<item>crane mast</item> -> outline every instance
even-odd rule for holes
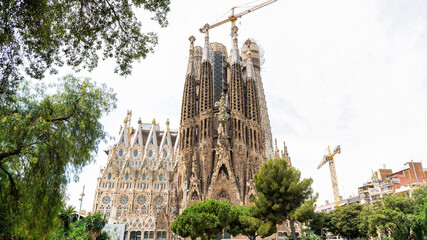
[[[328,148],[328,154],[324,155],[323,159],[317,168],[318,169],[319,169],[328,162],[330,171],[332,186],[334,198],[335,206],[339,207],[341,202],[340,197],[338,181],[336,171],[334,159],[334,156],[341,153],[341,148],[339,144],[331,154],[331,151],[329,145]]]
[[[232,24],[231,30],[235,25],[235,21],[239,18],[249,13],[257,10],[268,5],[277,1],[279,0],[270,0],[265,2],[264,2],[253,7],[249,9],[235,15],[234,12],[235,8],[237,8],[238,7],[234,7],[230,10],[232,10],[232,15],[228,17],[228,18],[216,23],[212,24],[213,25],[205,24],[203,27],[199,29],[201,33],[205,33],[207,36],[209,30],[216,27],[228,22],[231,22]]]

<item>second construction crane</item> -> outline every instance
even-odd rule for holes
[[[323,159],[317,168],[318,169],[319,169],[325,164],[329,161],[329,164],[331,179],[335,204],[336,207],[340,206],[341,202],[340,197],[339,188],[335,165],[334,160],[334,156],[341,153],[341,148],[339,144],[332,153],[330,148],[329,145],[327,150],[329,154],[325,155],[324,155]]]

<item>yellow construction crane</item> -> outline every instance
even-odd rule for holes
[[[235,25],[235,21],[239,18],[249,13],[259,9],[277,1],[279,0],[270,0],[263,3],[257,5],[249,9],[235,15],[234,12],[235,8],[237,8],[238,7],[234,7],[231,9],[232,13],[228,18],[221,21],[212,25],[206,24],[201,28],[200,27],[200,32],[205,34],[208,35],[208,31],[211,29],[221,25],[225,23],[230,22],[232,23],[232,30]]]
[[[335,165],[334,160],[334,156],[341,153],[341,149],[339,144],[332,153],[329,146],[328,147],[327,152],[328,150],[328,155],[324,155],[323,159],[317,168],[318,169],[319,169],[329,161],[329,165],[333,192],[335,202],[335,206],[338,207],[340,206],[340,196],[338,182],[337,178]]]

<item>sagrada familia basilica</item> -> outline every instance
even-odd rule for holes
[[[172,239],[176,237],[170,230],[170,225],[179,213],[191,204],[208,199],[228,200],[232,205],[251,205],[256,192],[254,185],[254,176],[261,168],[264,162],[273,157],[282,157],[291,162],[285,145],[281,153],[277,147],[277,141],[274,147],[261,76],[260,52],[259,45],[248,39],[239,50],[236,26],[232,33],[232,48],[229,55],[225,46],[220,43],[210,43],[206,34],[203,47],[193,45],[196,39],[191,35],[190,40],[189,57],[183,92],[180,126],[179,131],[171,131],[167,120],[165,129],[161,130],[159,125],[154,119],[150,125],[139,120],[136,129],[131,125],[131,112],[129,111],[120,130],[118,141],[106,151],[108,158],[107,166],[101,170],[98,178],[93,210],[103,212],[110,223],[125,224],[125,239]],[[289,235],[289,226],[286,222],[278,227],[278,233],[270,238]],[[301,226],[297,226],[297,231],[301,230]]]

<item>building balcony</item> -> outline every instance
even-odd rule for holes
[[[393,188],[389,189],[391,188],[384,188],[386,189],[382,189],[381,192],[383,194],[393,194],[394,192]]]
[[[369,194],[371,197],[376,196],[381,194],[380,190],[378,189],[369,189]]]

